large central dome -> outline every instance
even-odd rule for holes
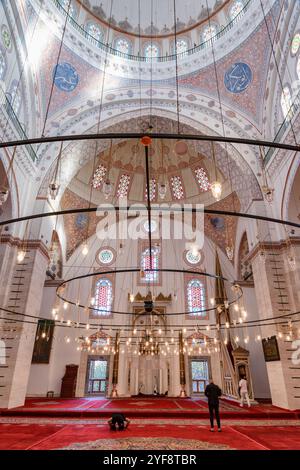
[[[154,36],[167,34],[174,31],[174,0],[126,0],[103,0],[101,4],[98,0],[82,0],[82,4],[86,6],[92,14],[105,21],[127,32],[138,33]],[[179,32],[189,28],[203,20],[207,19],[209,13],[215,12],[228,2],[225,0],[202,0],[196,1],[186,0],[184,1],[175,1],[175,13],[177,21],[177,31]]]

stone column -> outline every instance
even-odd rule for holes
[[[26,314],[36,317],[40,316],[40,312],[46,268],[48,263],[48,254],[47,249],[41,241],[28,240],[25,244],[26,248],[26,257],[21,263],[17,263],[17,252],[21,241],[10,236],[2,236],[0,245],[1,257],[0,275],[2,280],[0,288],[0,302],[8,311],[1,311],[0,318],[0,339],[5,346],[5,359],[0,366],[0,408],[10,408],[24,405],[25,400],[35,338],[37,322],[34,318],[26,317],[17,314]]]
[[[260,319],[271,317],[278,317],[300,310],[299,297],[299,285],[296,275],[292,274],[287,262],[287,247],[286,243],[277,242],[258,246],[250,254],[253,272],[256,296]],[[274,325],[260,327],[262,338],[266,338],[277,335],[280,360],[266,363],[269,382],[271,392],[272,402],[276,406],[288,409],[300,409],[300,366],[292,363],[293,341],[296,337],[296,329],[292,326],[288,327],[288,319],[285,319],[286,323],[285,327]],[[288,330],[293,330],[291,337],[287,337]]]
[[[118,382],[119,362],[119,340],[120,334],[118,331],[116,334],[114,349],[113,365],[112,380],[112,388],[111,397],[118,397]]]
[[[180,387],[181,385],[180,397],[185,397],[187,396],[186,391],[186,377],[185,364],[184,343],[183,338],[183,334],[180,330],[179,335],[179,357],[180,377]]]

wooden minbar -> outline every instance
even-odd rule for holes
[[[66,365],[66,369],[64,377],[62,379],[61,392],[60,396],[62,397],[60,398],[71,398],[75,397],[76,386],[77,380],[78,365],[72,364],[68,364],[70,365]]]

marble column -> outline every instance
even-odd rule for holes
[[[47,247],[40,241],[29,240],[25,242],[26,250],[26,255],[23,261],[18,264],[17,253],[20,246],[20,240],[7,236],[2,235],[0,244],[1,258],[0,275],[2,280],[7,280],[1,283],[0,290],[0,305],[9,311],[1,311],[0,318],[0,340],[5,346],[5,357],[0,365],[0,408],[10,408],[23,405],[25,400],[35,338],[37,323],[36,317],[40,316],[40,312],[46,268],[49,261]],[[33,317],[24,317],[24,313]],[[24,319],[30,323],[25,323]]]
[[[278,242],[257,246],[249,256],[251,260],[258,308],[258,316],[262,319],[271,317],[277,318],[300,310],[299,295],[299,272],[292,270],[288,262],[288,248],[285,242]],[[285,325],[270,325],[261,327],[261,334],[263,338],[277,337],[280,360],[266,362],[268,378],[271,392],[272,403],[277,406],[288,409],[300,409],[300,365],[293,362],[294,341],[297,337],[297,331],[293,323],[288,326],[288,318],[284,317]]]

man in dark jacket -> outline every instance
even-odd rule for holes
[[[205,395],[208,399],[208,404],[210,417],[211,431],[212,433],[214,430],[214,413],[217,422],[218,428],[218,432],[221,432],[221,428],[219,412],[219,398],[222,394],[221,390],[218,386],[214,384],[213,380],[211,380],[209,386],[208,384],[205,390]]]

